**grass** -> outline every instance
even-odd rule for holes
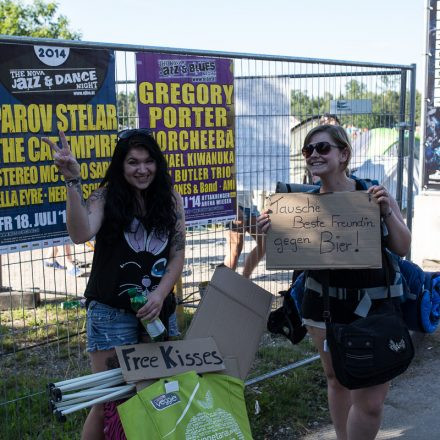
[[[67,338],[85,330],[85,309],[81,308],[68,310],[62,310],[59,304],[45,304],[44,307],[39,307],[35,309],[15,309],[7,312],[1,312],[0,319],[0,354],[6,354],[16,352],[24,348],[45,342]]]
[[[307,365],[257,383],[246,388],[245,393],[247,408],[254,439],[258,440],[273,439],[292,439],[297,438],[309,431],[310,427],[329,421],[326,397],[326,382],[319,361]],[[252,377],[280,368],[316,354],[308,338],[295,346],[282,337],[272,338],[267,335],[266,339],[272,339],[272,343],[265,341],[265,345],[258,351],[255,363],[250,375]]]
[[[0,340],[0,372],[0,439],[54,439],[58,440],[79,439],[81,428],[87,414],[86,410],[68,416],[65,424],[57,421],[49,409],[45,385],[49,383],[90,373],[88,357],[85,351],[85,335],[82,331],[85,318],[85,309],[64,310],[53,304],[31,311],[15,310],[11,313],[1,315]],[[255,440],[277,440],[298,438],[312,427],[328,421],[325,380],[319,362],[313,363],[246,387],[245,396],[251,426]],[[315,351],[307,338],[295,347],[285,338],[267,335],[263,339],[249,377],[253,378],[313,355]],[[186,311],[181,321],[182,327],[187,329],[192,318],[192,311]],[[58,340],[54,343],[46,343],[51,340]]]

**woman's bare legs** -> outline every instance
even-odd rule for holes
[[[81,439],[84,440],[104,440],[104,405],[100,404],[93,406],[88,415],[83,427]],[[92,372],[95,373],[105,371],[114,368],[118,368],[115,364],[115,349],[99,351],[90,353],[91,364]]]
[[[226,235],[226,252],[224,260],[225,265],[233,270],[236,270],[238,263],[239,258],[243,248],[245,229],[243,218],[243,212],[240,208],[238,211],[237,219],[231,222],[230,229],[227,230]]]
[[[350,390],[342,386],[336,378],[332,365],[330,353],[324,351],[325,330],[319,328],[307,326],[308,333],[311,337],[313,342],[319,353],[322,365],[327,379],[328,399],[330,413],[338,440],[347,440],[347,424],[348,416],[351,405],[351,399]]]
[[[244,262],[243,277],[249,278],[256,267],[265,254],[265,238],[263,234],[257,230],[256,217],[251,215],[249,222],[249,224],[246,228],[247,232],[252,236],[256,243],[256,246],[252,250],[246,257]]]
[[[325,375],[327,379],[329,409],[338,440],[374,440],[380,428],[382,417],[384,401],[389,388],[389,382],[379,385],[356,390],[350,390],[342,386],[336,378],[333,368],[330,353],[324,351],[325,330],[319,328],[307,326],[308,331],[312,339],[315,346],[319,352]]]

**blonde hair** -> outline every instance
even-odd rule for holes
[[[346,149],[348,153],[348,157],[344,164],[347,175],[349,174],[348,166],[352,156],[352,146],[346,131],[342,126],[337,125],[323,124],[315,127],[308,132],[304,140],[304,146],[310,144],[310,141],[313,136],[318,133],[327,133],[339,148]]]

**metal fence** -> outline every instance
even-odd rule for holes
[[[413,196],[418,190],[418,176],[413,174],[418,160],[415,106],[415,66],[370,63],[168,48],[7,37],[0,37],[0,44],[14,43],[109,49],[116,51],[116,87],[120,127],[136,127],[138,123],[136,101],[135,52],[166,53],[232,59],[234,69],[235,141],[237,189],[253,197],[253,202],[261,211],[266,195],[274,191],[277,181],[302,183],[307,180],[300,152],[303,138],[308,130],[318,124],[323,113],[335,113],[350,135],[354,146],[352,169],[357,176],[377,179],[389,187],[406,213],[407,223],[411,226]],[[45,385],[49,380],[79,376],[87,373],[89,367],[84,345],[85,311],[82,307],[62,308],[61,304],[67,300],[81,300],[87,282],[94,246],[90,243],[82,246],[59,247],[56,261],[65,268],[72,258],[81,272],[76,275],[55,266],[51,248],[2,255],[1,261],[2,309],[0,313],[0,415],[1,433],[12,432],[18,438],[48,438],[52,423],[46,406]],[[188,228],[185,266],[179,290],[180,302],[179,321],[183,333],[200,299],[200,294],[218,264],[222,263],[226,252],[226,223],[213,224]],[[266,271],[263,258],[250,279],[275,295],[288,286],[291,273],[284,271]],[[256,244],[247,234],[237,270],[242,274],[244,259]],[[38,306],[24,304],[24,297],[30,294],[31,302],[38,299]],[[70,426],[71,434],[78,435],[79,426]],[[249,380],[254,381],[261,369],[253,372]],[[273,344],[268,335],[261,344]],[[264,371],[264,377],[271,377],[271,371]]]

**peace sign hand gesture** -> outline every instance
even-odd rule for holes
[[[80,166],[75,157],[73,156],[68,142],[63,131],[60,131],[59,134],[62,147],[60,148],[56,143],[52,142],[49,138],[43,137],[42,141],[46,142],[51,148],[53,152],[54,163],[57,167],[60,173],[64,176],[65,180],[75,179],[80,177]]]

